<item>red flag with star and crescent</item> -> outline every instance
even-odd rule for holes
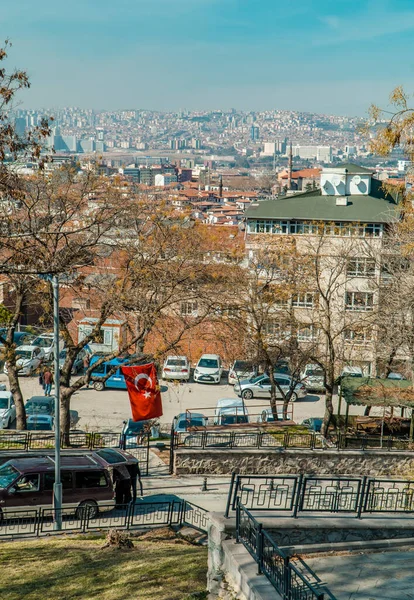
[[[128,393],[131,406],[133,421],[138,421],[147,420],[162,416],[163,413],[160,388],[158,382],[156,367],[154,363],[150,363],[142,365],[121,367],[121,371],[125,378]]]

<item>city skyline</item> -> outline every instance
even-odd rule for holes
[[[120,0],[116,3],[77,0],[65,5],[46,0],[38,0],[35,12],[29,0],[22,0],[9,8],[1,18],[3,32],[13,43],[9,56],[9,64],[28,71],[33,86],[21,95],[22,106],[27,108],[77,106],[99,110],[118,110],[130,106],[160,111],[189,110],[208,110],[217,107],[256,111],[270,109],[290,110],[343,115],[365,115],[371,101],[386,106],[388,95],[394,86],[406,83],[414,66],[403,59],[412,43],[414,27],[414,11],[409,0],[369,1],[342,0],[334,4],[321,0],[313,7],[304,0],[298,0],[293,8],[279,1],[263,0],[258,5],[250,0],[199,0],[195,2],[180,0],[173,4],[161,0],[155,5],[137,1]]]

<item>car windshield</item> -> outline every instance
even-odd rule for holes
[[[132,421],[128,423],[128,426],[126,430],[126,435],[129,435],[139,433],[143,431],[145,426],[145,422],[141,421],[135,422]]]
[[[224,425],[229,425],[239,423],[248,423],[248,417],[243,415],[222,415],[221,418],[221,424]]]
[[[121,463],[126,462],[126,458],[121,454],[112,449],[103,449],[98,451],[95,453],[107,462],[107,463],[112,464]]]
[[[346,371],[344,372],[343,373],[343,377],[363,377],[362,373],[358,372],[350,372]]]
[[[39,413],[42,414],[52,414],[52,405],[46,401],[40,402],[29,401],[26,404],[25,409],[27,414]]]
[[[217,359],[211,359],[203,358],[199,360],[198,367],[205,368],[218,368],[218,363]]]
[[[17,356],[21,359],[31,359],[32,355],[32,351],[22,350],[17,349],[16,352],[16,356]]]
[[[186,429],[192,427],[204,427],[205,425],[205,420],[201,417],[199,418],[183,419],[178,422],[177,429]]]
[[[63,349],[59,354],[59,358],[64,359],[65,359],[67,354],[67,350],[65,349]]]
[[[306,375],[308,376],[312,376],[323,377],[324,375],[323,371],[320,369],[316,369],[316,368],[314,369],[307,369],[306,371]]]
[[[43,348],[52,346],[52,338],[38,337],[34,340],[33,339],[32,345],[37,346]]]
[[[170,366],[184,366],[186,365],[186,361],[183,359],[167,359],[167,365]]]
[[[9,405],[9,399],[7,398],[0,398],[0,409],[7,409]]]
[[[234,366],[234,370],[242,372],[246,372],[253,371],[254,369],[253,364],[247,361],[235,361]]]
[[[19,473],[15,468],[10,465],[6,463],[0,467],[0,488],[5,488],[9,486],[17,477]]]

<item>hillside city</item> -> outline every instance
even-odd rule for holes
[[[401,600],[414,598],[414,175],[413,98],[403,85],[390,85],[401,73],[401,60],[387,61],[411,31],[413,13],[382,5],[313,6],[311,11],[300,2],[278,11],[272,3],[209,3],[142,4],[50,6],[42,0],[29,24],[24,6],[11,6],[5,24],[21,23],[21,37],[0,44],[0,518],[1,596],[7,600],[264,600]],[[393,47],[385,45],[385,33],[393,32]],[[360,59],[350,67],[351,48]]]

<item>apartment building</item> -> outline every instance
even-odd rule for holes
[[[300,259],[296,259],[298,281],[302,278],[302,292],[285,302],[295,314],[298,325],[296,332],[298,343],[314,343],[321,356],[328,351],[329,344],[333,338],[338,362],[335,368],[338,372],[345,363],[361,366],[366,374],[376,375],[377,369],[377,353],[378,321],[376,317],[381,293],[381,257],[388,226],[399,217],[398,197],[393,197],[384,190],[381,182],[374,178],[370,170],[350,163],[323,169],[320,175],[320,189],[285,197],[254,202],[246,211],[246,251],[251,259],[260,248],[266,248],[276,236],[290,238],[298,257],[306,258],[309,289],[304,293]],[[273,322],[268,325],[269,332],[275,336],[280,329],[281,320],[275,311]]]

